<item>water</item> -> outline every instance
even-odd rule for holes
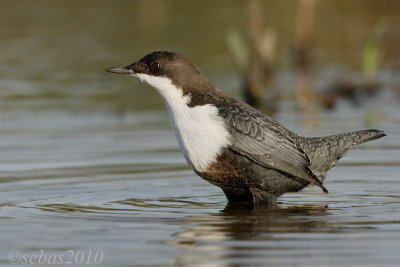
[[[156,17],[169,20],[167,26],[152,22],[149,16],[135,17],[132,27],[120,28],[127,25],[129,10],[146,10],[146,1],[120,1],[117,5],[102,1],[73,4],[69,1],[42,1],[40,6],[28,1],[2,1],[0,5],[1,16],[0,47],[3,52],[0,65],[0,265],[30,261],[35,265],[63,263],[117,266],[397,266],[400,261],[398,250],[400,239],[400,182],[400,139],[398,93],[394,90],[397,72],[395,68],[379,74],[385,87],[375,98],[367,99],[363,107],[355,107],[345,101],[340,102],[336,111],[319,113],[320,125],[315,129],[304,128],[290,100],[282,103],[282,112],[276,116],[283,124],[301,134],[321,135],[365,128],[366,110],[371,110],[376,116],[375,126],[386,131],[389,136],[351,150],[329,173],[326,183],[329,195],[314,186],[299,193],[287,194],[280,198],[278,210],[246,205],[228,205],[222,191],[199,178],[189,169],[180,152],[161,101],[153,90],[137,81],[105,73],[104,69],[113,65],[128,63],[145,53],[149,47],[179,47],[201,66],[212,81],[231,94],[237,94],[239,82],[228,55],[221,52],[225,37],[219,33],[238,22],[215,23],[217,30],[210,30],[209,23],[241,13],[241,3],[214,5],[207,24],[202,26],[200,17],[192,17],[188,23],[200,30],[198,39],[163,35],[162,28],[184,30],[182,23],[187,16],[173,16],[181,10],[193,13],[196,6],[177,7],[175,1],[166,1],[166,15],[160,10]],[[149,37],[140,39],[135,48],[132,33],[145,34],[147,27],[153,28]],[[206,44],[197,50],[187,48],[201,39]],[[290,84],[291,78],[283,75],[282,84]],[[207,8],[198,5],[199,13],[206,14]]]
[[[280,199],[279,210],[227,205],[223,193],[217,188],[203,181],[188,169],[180,153],[164,112],[133,113],[123,118],[101,114],[54,112],[17,113],[9,117],[1,115],[2,129],[0,136],[1,191],[0,195],[1,263],[8,264],[7,253],[14,248],[25,255],[39,254],[42,249],[48,255],[69,255],[69,250],[89,252],[100,250],[104,253],[103,263],[109,265],[168,265],[203,266],[238,265],[242,264],[287,266],[298,264],[306,266],[345,265],[394,265],[399,258],[396,247],[400,238],[400,216],[398,210],[400,203],[398,179],[400,148],[392,143],[400,133],[351,152],[329,174],[326,186],[331,194],[324,194],[317,188],[311,188],[296,194],[288,194]]]

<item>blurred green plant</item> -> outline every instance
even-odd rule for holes
[[[367,82],[369,81],[373,82],[376,78],[376,74],[378,69],[379,59],[379,45],[388,28],[389,24],[389,20],[386,18],[382,18],[377,20],[377,21],[370,31],[369,36],[365,43],[364,47],[363,56],[363,60],[362,65],[364,77],[366,78]]]

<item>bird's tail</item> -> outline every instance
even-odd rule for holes
[[[321,137],[304,138],[302,143],[302,148],[310,158],[311,164],[310,168],[317,177],[322,181],[323,181],[326,175],[326,171],[333,167],[336,163],[343,155],[347,150],[357,145],[378,139],[387,135],[382,131],[374,129],[367,130],[355,131],[336,135]]]
[[[368,130],[364,130],[352,132],[344,134],[344,139],[348,134],[348,138],[352,141],[352,144],[347,148],[351,148],[353,146],[361,144],[378,139],[387,135],[382,131],[375,129],[372,129]]]

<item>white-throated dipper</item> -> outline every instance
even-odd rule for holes
[[[273,204],[279,196],[287,192],[296,192],[311,184],[319,186],[324,192],[328,192],[322,184],[327,172],[347,150],[357,145],[383,137],[385,132],[377,130],[364,130],[323,137],[301,137],[290,131],[271,118],[243,102],[220,91],[202,74],[200,70],[181,54],[172,52],[160,51],[150,53],[138,61],[124,67],[107,68],[109,72],[134,76],[154,87],[161,96],[167,108],[171,122],[181,150],[188,163],[199,176],[222,189],[229,201],[248,200]]]

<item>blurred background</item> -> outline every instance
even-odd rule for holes
[[[56,1],[15,1],[1,1],[1,89],[1,109],[41,108],[125,113],[129,111],[163,109],[161,101],[153,91],[127,79],[112,77],[102,71],[110,65],[128,64],[155,50],[169,50],[181,52],[202,69],[205,74],[221,89],[231,94],[243,97],[256,105],[276,111],[283,108],[275,100],[297,99],[297,108],[306,108],[312,100],[319,107],[335,108],[340,95],[358,103],[365,102],[358,99],[373,91],[390,90],[399,101],[399,79],[396,74],[400,66],[400,49],[398,45],[400,4],[397,0],[374,1],[355,0],[351,1],[304,0],[278,1],[203,1],[198,3],[174,1],[120,1],[112,5],[106,1]],[[260,100],[252,100],[251,96],[259,96]]]
[[[31,255],[44,248],[50,255],[71,249],[103,249],[105,263],[116,265],[186,265],[207,264],[237,266],[244,263],[261,264],[271,261],[280,266],[298,263],[318,266],[339,264],[396,264],[400,259],[395,249],[399,239],[399,191],[398,174],[400,170],[400,0],[288,0],[216,1],[140,0],[130,1],[0,0],[0,229],[2,236],[0,247],[0,263],[8,265],[7,253],[13,248]],[[328,195],[321,194],[315,187],[301,193],[285,195],[281,201],[282,210],[268,213],[245,208],[222,210],[226,203],[223,193],[199,178],[189,169],[180,153],[161,99],[153,89],[137,80],[104,72],[107,67],[128,65],[154,50],[169,50],[183,53],[220,89],[247,102],[275,118],[290,129],[303,135],[324,135],[366,128],[378,128],[386,131],[389,137],[355,149],[332,170],[327,180]]]

